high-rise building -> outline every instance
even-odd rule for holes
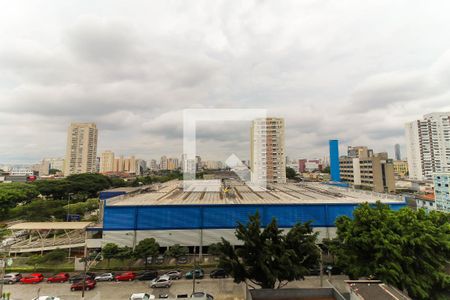
[[[68,127],[67,143],[64,175],[68,176],[72,174],[91,173],[96,173],[97,145],[98,131],[95,123],[73,123]]]
[[[450,112],[444,112],[442,113],[433,113],[425,115],[423,119],[410,122],[405,125],[406,133],[406,145],[409,176],[411,179],[422,180],[432,180],[434,173],[450,172]]]
[[[395,160],[393,163],[394,171],[395,175],[401,177],[405,177],[408,173],[408,165],[407,161],[401,160]]]
[[[299,165],[298,170],[299,168],[299,173],[301,174],[306,172],[306,165],[307,159],[299,159]]]
[[[354,147],[348,146],[348,153],[346,157],[340,157],[339,161],[340,169],[340,174],[342,181],[346,182],[357,188],[370,189],[376,192],[395,192],[395,182],[393,162],[392,159],[388,159],[388,154],[385,152],[374,154],[372,149],[362,146]]]
[[[283,118],[261,118],[253,121],[251,128],[251,158],[252,182],[262,185],[266,183],[286,183],[286,170],[285,147],[285,123]]]
[[[151,159],[148,164],[151,171],[155,171],[159,169],[159,167],[157,161],[155,159]]]
[[[160,160],[160,170],[168,170],[168,160],[166,156],[162,156]]]
[[[167,161],[167,170],[175,170],[179,168],[179,162],[178,158],[168,158]]]
[[[115,157],[113,152],[109,150],[107,150],[101,153],[100,166],[100,173],[104,173],[113,172],[114,170]]]
[[[336,182],[340,182],[341,180],[340,171],[339,150],[339,141],[337,140],[329,140],[330,161],[330,173],[331,181]]]
[[[438,173],[434,174],[434,183],[435,199],[436,209],[441,211],[450,212],[450,173]]]
[[[395,147],[394,151],[395,149],[395,159],[396,161],[400,161],[401,159],[401,153],[400,146],[399,144],[395,144],[394,149]]]

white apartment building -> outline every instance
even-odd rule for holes
[[[114,152],[110,151],[111,150],[107,150],[101,153],[100,164],[100,173],[104,173],[113,172],[114,170],[115,157]]]
[[[423,120],[417,120],[405,124],[407,158],[408,162],[409,176],[411,179],[422,180],[433,180],[433,173],[450,172],[450,112],[444,112],[442,113],[433,113],[425,115]]]
[[[68,127],[67,143],[64,175],[67,176],[74,174],[89,173],[96,173],[97,147],[98,130],[95,123],[73,123]]]
[[[283,118],[261,118],[253,121],[251,128],[251,158],[252,182],[256,184],[263,185],[266,183],[286,183],[286,169],[285,146],[285,124]]]

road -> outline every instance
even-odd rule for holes
[[[190,295],[192,292],[192,280],[182,280],[173,281],[173,285],[168,289],[165,288],[151,289],[148,281],[118,282],[98,282],[96,288],[93,290],[85,292],[85,299],[89,300],[118,299],[128,300],[132,293],[136,293],[145,292],[157,296],[161,294],[167,294],[171,297],[175,298],[177,294],[186,294]],[[71,292],[69,283],[60,283],[48,284],[44,282],[39,284],[17,284],[4,286],[4,292],[11,292],[11,300],[30,300],[37,296],[38,292],[42,295],[58,296],[63,300],[76,300],[81,299],[81,291]],[[208,279],[196,280],[196,291],[203,291],[212,295],[218,300],[232,300],[244,298],[244,286],[233,283],[232,279]]]

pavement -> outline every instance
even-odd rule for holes
[[[170,288],[157,288],[153,289],[149,287],[149,281],[117,282],[98,282],[95,289],[85,292],[85,300],[122,299],[127,300],[134,293],[146,293],[153,294],[157,297],[161,294],[168,294],[170,298],[175,298],[179,294],[192,294],[193,280],[175,280]],[[81,299],[81,291],[70,291],[70,283],[55,283],[51,284],[45,283],[37,284],[17,284],[4,286],[4,292],[11,292],[11,300],[31,300],[39,294],[41,296],[57,296],[64,300],[76,300]],[[204,279],[196,281],[196,291],[202,291],[213,295],[216,300],[237,300],[244,299],[244,284],[240,285],[233,283],[232,279]]]
[[[105,299],[112,300],[127,300],[134,293],[146,293],[155,295],[157,299],[160,294],[168,294],[170,298],[175,298],[180,294],[186,294],[191,295],[193,288],[193,280],[180,279],[182,280],[175,280],[170,288],[157,288],[153,289],[149,287],[149,281],[115,282],[98,282],[95,289],[85,292],[85,300],[101,300]],[[4,292],[11,292],[11,300],[31,300],[39,294],[41,296],[57,296],[64,300],[77,300],[81,299],[81,291],[71,292],[69,283],[57,283],[49,284],[44,282],[37,284],[17,284],[4,286]],[[196,291],[202,291],[213,295],[215,300],[241,300],[245,299],[245,284],[235,284],[232,279],[216,279],[204,278],[206,279],[196,280]],[[317,276],[308,276],[302,281],[294,281],[287,284],[284,288],[316,288],[320,287],[320,278]],[[333,276],[331,281],[339,290],[344,289],[346,276],[341,275]],[[325,275],[323,287],[331,287]]]

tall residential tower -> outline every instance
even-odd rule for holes
[[[406,133],[406,145],[409,175],[410,179],[425,180],[433,180],[433,173],[450,172],[450,112],[434,113],[425,115],[423,120],[416,120],[405,125]]]
[[[280,118],[261,118],[253,121],[251,128],[251,159],[252,181],[257,184],[264,185],[267,183],[286,183],[286,170],[285,147],[285,126],[284,119]]]
[[[64,175],[67,176],[74,174],[89,173],[96,173],[97,145],[98,131],[95,123],[73,123],[68,127],[67,143],[65,164],[64,171]]]

